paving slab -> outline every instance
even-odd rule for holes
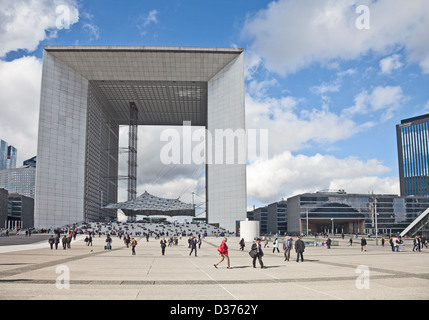
[[[94,237],[92,246],[86,246],[82,236],[78,236],[77,240],[72,242],[70,249],[51,250],[46,239],[30,244],[8,245],[0,246],[0,299],[5,300],[151,300],[231,300],[386,300],[397,299],[406,300],[429,300],[429,249],[424,248],[421,252],[412,252],[412,246],[404,246],[403,252],[394,253],[386,246],[376,245],[374,241],[368,241],[367,251],[362,253],[359,245],[348,246],[348,241],[339,239],[339,245],[331,248],[307,246],[304,255],[304,262],[295,262],[296,256],[292,251],[290,261],[285,261],[282,252],[273,252],[271,248],[264,248],[264,269],[252,267],[252,260],[248,253],[252,243],[247,243],[244,251],[239,250],[239,238],[232,237],[228,238],[229,253],[232,269],[226,269],[226,261],[222,262],[217,269],[212,265],[219,260],[217,249],[223,239],[215,237],[205,238],[200,249],[190,256],[186,237],[180,239],[177,246],[167,247],[163,257],[158,239],[150,238],[149,243],[143,238],[137,238],[136,256],[119,238],[113,237],[113,250],[104,250],[105,237]]]

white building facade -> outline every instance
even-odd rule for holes
[[[130,121],[130,102],[138,108],[138,125],[159,125],[178,126],[185,122],[197,126],[203,126],[214,138],[216,130],[245,130],[244,83],[243,50],[235,48],[134,47],[112,46],[102,47],[56,47],[49,46],[44,49],[37,160],[35,212],[35,226],[48,228],[61,226],[81,221],[98,221],[116,216],[116,212],[103,209],[101,205],[117,202],[118,150],[119,125],[127,125]],[[246,218],[246,164],[239,160],[239,150],[245,150],[245,142],[237,138],[234,142],[234,163],[206,161],[206,200],[207,222],[218,224],[227,230],[235,231],[237,222]],[[207,145],[206,157],[213,154],[220,140]]]

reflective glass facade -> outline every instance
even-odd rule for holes
[[[402,120],[400,124],[396,126],[397,134],[399,169],[401,196],[415,195],[418,196],[429,196],[429,114],[418,117]]]
[[[4,140],[0,140],[0,170],[16,168],[17,154],[17,150],[16,148],[12,146],[7,144]]]

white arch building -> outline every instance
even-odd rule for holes
[[[38,142],[38,159],[36,176],[35,227],[56,227],[80,221],[101,221],[108,217],[116,216],[116,212],[102,209],[102,205],[117,202],[118,146],[119,125],[130,124],[130,102],[134,103],[138,110],[137,125],[180,125],[190,121],[192,125],[203,126],[213,135],[216,129],[245,130],[243,49],[234,48],[135,47],[122,46],[46,46],[44,50]],[[206,198],[207,218],[209,223],[218,223],[221,227],[235,232],[237,221],[246,219],[246,166],[238,161],[231,164],[206,164]],[[241,150],[244,142],[235,140],[235,148]]]

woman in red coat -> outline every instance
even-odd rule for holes
[[[228,246],[226,245],[227,239],[228,238],[224,238],[221,244],[218,249],[219,254],[221,255],[221,259],[216,263],[215,262],[214,266],[216,269],[218,264],[219,265],[225,258],[227,261],[227,267],[228,269],[232,269],[230,266],[230,260],[228,254]]]

